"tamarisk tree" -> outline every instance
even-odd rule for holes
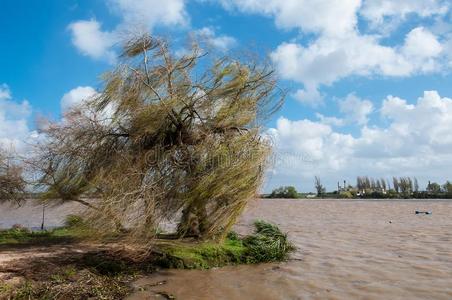
[[[13,202],[20,203],[24,198],[26,184],[24,179],[23,179],[21,166],[16,163],[9,157],[8,158],[7,152],[0,148],[0,202],[12,201]]]
[[[47,192],[47,197],[68,201],[78,201],[90,207],[91,224],[106,230],[127,229],[131,236],[147,241],[154,237],[158,229],[169,221],[177,223],[174,231],[180,239],[187,236],[217,240],[222,239],[260,186],[271,148],[268,142],[261,135],[263,121],[279,108],[284,98],[284,93],[278,88],[275,73],[269,65],[223,57],[212,59],[195,45],[182,57],[173,56],[166,40],[144,35],[125,42],[118,67],[104,76],[104,86],[100,93],[67,112],[61,122],[47,124],[42,130],[46,137],[45,142],[39,145],[34,165],[38,167],[41,177],[39,182]]]

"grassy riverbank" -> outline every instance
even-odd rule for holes
[[[119,299],[132,292],[131,282],[138,277],[151,273],[160,268],[205,269],[230,265],[259,263],[285,260],[294,248],[285,235],[275,226],[258,220],[255,224],[255,234],[242,237],[233,232],[229,233],[226,239],[221,243],[187,241],[189,240],[156,240],[149,255],[137,255],[132,249],[126,248],[118,242],[100,246],[79,243],[87,237],[86,229],[71,225],[49,231],[33,232],[20,228],[0,231],[0,251],[10,250],[19,251],[26,249],[48,249],[54,247],[58,253],[47,255],[38,259],[26,256],[0,268],[0,274],[6,274],[6,278],[0,285],[0,298],[21,299],[84,299],[88,298],[99,299]],[[75,247],[71,250],[60,251],[60,246],[67,248]]]

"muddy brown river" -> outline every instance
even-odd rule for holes
[[[263,219],[276,223],[286,232],[299,248],[286,263],[231,267],[202,271],[167,271],[138,280],[134,285],[145,290],[132,295],[129,299],[155,299],[157,291],[180,299],[254,299],[258,300],[273,299],[446,299],[452,299],[452,202],[442,201],[398,201],[290,200],[263,200],[254,202],[236,227],[239,232],[248,232],[254,219]],[[432,215],[415,215],[415,210],[432,210]],[[165,283],[153,287],[156,283]]]
[[[288,235],[298,248],[289,261],[277,264],[266,264],[251,266],[237,266],[202,271],[176,270],[163,271],[137,280],[134,284],[138,291],[127,299],[167,299],[169,295],[179,299],[254,299],[258,300],[277,299],[452,299],[452,201],[416,201],[398,200],[388,201],[302,200],[257,200],[252,203],[235,228],[240,233],[250,232],[252,221],[262,219],[278,224]],[[39,226],[42,212],[41,207],[26,207],[13,212],[0,207],[0,227],[18,223],[26,223],[30,226]],[[65,208],[59,208],[55,211],[50,212],[46,224],[50,226],[60,225],[64,217]],[[415,210],[432,211],[431,215],[416,215]]]

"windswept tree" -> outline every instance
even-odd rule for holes
[[[377,179],[376,182],[376,190],[380,192],[383,190],[379,179]]]
[[[393,187],[396,193],[399,193],[399,182],[398,178],[394,177],[393,178]]]
[[[370,178],[370,189],[374,191],[377,190],[377,186],[376,182],[374,178]]]
[[[413,186],[412,181],[410,177],[400,177],[398,181],[398,187],[400,191],[400,193],[406,197],[410,195],[413,189]]]
[[[315,176],[315,188],[317,192],[317,196],[319,197],[323,195],[324,194],[326,190],[324,186],[323,186],[319,177],[317,176]]]
[[[356,185],[359,192],[363,192],[365,189],[365,181],[363,177],[359,176],[357,178],[357,185]]]
[[[9,201],[19,203],[24,199],[26,183],[23,177],[22,171],[22,167],[9,156],[7,152],[0,148],[0,203]]]
[[[414,181],[414,192],[419,192],[419,186],[417,178],[415,176]]]
[[[380,179],[380,184],[382,189],[384,192],[387,191],[388,188],[387,187],[386,180],[383,178]]]
[[[451,196],[452,198],[452,183],[449,181],[448,181],[442,186],[443,190],[446,194],[446,196],[450,198]]]
[[[378,179],[376,180],[367,176],[358,176],[357,179],[357,189],[362,193],[364,193],[374,191],[381,189],[381,187],[380,183]]]
[[[263,121],[280,107],[285,94],[277,86],[275,74],[270,65],[224,57],[210,59],[195,44],[189,53],[179,57],[172,54],[166,40],[145,35],[129,40],[124,46],[119,66],[104,76],[105,84],[99,94],[68,112],[61,123],[51,123],[44,127],[45,143],[40,145],[35,163],[42,175],[40,182],[47,192],[47,197],[83,202],[91,208],[91,224],[108,231],[126,227],[132,236],[144,241],[151,239],[162,224],[171,221],[176,223],[178,237],[192,236],[204,239],[221,239],[237,219],[249,200],[254,197],[260,186],[271,148],[261,131]],[[82,199],[81,195],[89,195],[93,200]]]

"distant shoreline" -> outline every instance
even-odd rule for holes
[[[399,198],[343,198],[269,198],[261,197],[257,199],[264,200],[275,200],[279,201],[283,200],[304,201],[322,201],[357,202],[372,202],[374,201],[379,202],[383,201],[388,202],[401,202],[405,201],[412,202],[412,201],[419,202],[452,202],[452,199],[440,198]]]

